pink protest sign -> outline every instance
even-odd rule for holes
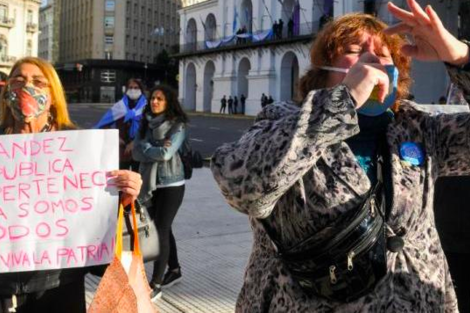
[[[118,203],[118,192],[107,172],[119,168],[118,160],[119,156],[118,130],[78,130],[44,133],[0,136],[0,273],[90,266],[108,263],[112,260],[114,249],[114,241]]]

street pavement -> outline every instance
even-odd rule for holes
[[[193,113],[189,112],[190,123],[189,124],[189,137],[193,149],[200,151],[204,158],[209,158],[217,147],[227,142],[231,142],[240,138],[244,131],[252,125],[254,121],[253,117],[249,117],[241,115],[215,114],[209,114]],[[72,119],[83,129],[91,128],[95,125],[112,104],[98,104],[72,103],[68,105]]]

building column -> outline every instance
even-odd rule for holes
[[[196,88],[195,111],[200,112],[204,111],[203,110],[204,92],[204,64],[200,64],[195,62],[196,68]]]
[[[180,103],[184,108],[184,95],[186,84],[186,79],[185,66],[186,64],[185,59],[182,59],[179,63],[178,85],[178,98]]]

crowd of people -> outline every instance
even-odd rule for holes
[[[456,295],[446,258],[435,226],[433,201],[435,182],[440,177],[470,175],[470,113],[444,114],[428,114],[410,99],[410,59],[444,62],[451,80],[469,103],[470,97],[470,43],[458,40],[445,29],[435,11],[429,6],[423,9],[415,0],[408,0],[409,11],[389,3],[388,10],[401,23],[389,27],[373,16],[359,13],[345,15],[326,24],[316,36],[310,51],[311,66],[300,81],[299,87],[302,103],[278,102],[263,93],[261,100],[262,109],[253,126],[237,142],[224,144],[212,156],[211,169],[223,195],[232,207],[249,216],[254,235],[253,249],[236,306],[236,312],[457,312],[469,312],[468,279],[459,281]],[[96,128],[114,128],[119,130],[120,168],[109,173],[115,180],[122,203],[126,206],[136,200],[146,207],[159,234],[154,243],[160,249],[149,283],[153,302],[162,297],[162,289],[180,281],[182,276],[172,225],[184,198],[185,182],[184,165],[179,151],[187,139],[188,118],[171,86],[158,85],[147,94],[139,79],[129,79],[125,94],[97,123]],[[29,57],[16,61],[0,97],[0,135],[77,130],[77,126],[70,120],[62,86],[54,67],[39,58]],[[0,274],[0,312],[86,312],[84,276],[95,268],[77,268]],[[246,96],[222,97],[220,113],[244,114]],[[276,27],[281,39],[283,24],[281,19]],[[404,33],[414,39],[411,44],[404,40]],[[453,268],[457,258],[448,257]]]
[[[248,42],[248,38],[243,38],[243,36],[237,36],[240,35],[244,35],[248,33],[246,26],[241,27],[236,33],[237,37],[236,42],[238,44],[243,44]]]
[[[246,104],[246,96],[243,94],[241,94],[240,99],[236,96],[232,97],[231,94],[228,99],[227,99],[226,95],[223,96],[220,102],[221,104],[219,112],[221,114],[225,114],[227,109],[227,113],[231,115],[234,114],[245,114]]]
[[[274,100],[272,96],[271,95],[267,96],[263,93],[262,92],[261,100],[260,105],[261,103],[261,108],[267,107],[266,106],[274,103]]]

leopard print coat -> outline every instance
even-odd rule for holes
[[[246,269],[244,284],[237,302],[236,312],[424,312],[458,312],[457,301],[444,255],[434,223],[433,204],[434,183],[439,175],[470,175],[470,113],[430,115],[409,101],[403,101],[387,131],[387,141],[391,154],[393,198],[387,231],[389,236],[401,235],[405,242],[403,250],[397,253],[387,252],[388,273],[369,294],[350,303],[337,303],[305,294],[292,279],[280,260],[276,258],[271,242],[257,219],[265,219],[279,236],[283,246],[288,247],[312,234],[320,232],[340,215],[357,208],[371,187],[370,181],[345,141],[359,132],[357,113],[347,87],[340,85],[333,88],[311,91],[301,107],[286,103],[268,106],[260,113],[255,123],[237,142],[224,145],[217,149],[212,159],[211,169],[223,195],[233,208],[249,215],[254,235],[253,250]],[[421,143],[426,158],[421,166],[414,166],[400,159],[399,148],[403,142]],[[449,66],[450,78],[462,87],[468,101],[470,97],[470,73]]]

